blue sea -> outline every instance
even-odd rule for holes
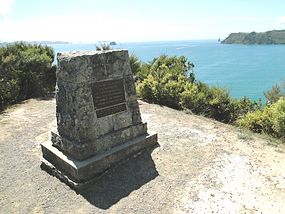
[[[234,97],[239,98],[246,96],[253,100],[260,98],[265,102],[264,92],[268,90],[275,84],[285,81],[285,45],[227,45],[211,40],[181,41],[159,42],[122,43],[112,47],[115,49],[128,49],[129,54],[135,53],[142,61],[147,62],[160,55],[165,54],[170,56],[177,55],[183,55],[193,62],[195,66],[196,79],[211,85],[226,87]],[[77,50],[95,50],[95,44],[53,44],[52,46],[56,52],[61,52]]]

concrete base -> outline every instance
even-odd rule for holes
[[[77,160],[67,156],[53,146],[51,142],[49,141],[41,144],[43,156],[41,168],[54,175],[74,189],[79,189],[83,188],[89,184],[94,182],[101,175],[112,166],[117,163],[135,154],[148,147],[153,146],[157,143],[157,134],[147,134],[135,138],[125,143],[112,148],[110,150],[98,155],[96,155],[85,160]]]

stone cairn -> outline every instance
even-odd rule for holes
[[[78,189],[91,183],[112,166],[117,163],[135,154],[148,147],[157,145],[157,134],[149,134],[147,131],[147,124],[142,122],[139,107],[136,96],[134,81],[130,66],[128,52],[125,50],[113,50],[109,51],[78,52],[60,53],[56,56],[58,61],[56,96],[56,112],[57,126],[52,128],[50,140],[41,144],[43,156],[42,161],[42,168],[59,178],[73,188]]]

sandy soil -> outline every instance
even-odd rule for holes
[[[148,122],[149,129],[158,133],[160,147],[151,151],[147,151],[109,170],[98,182],[88,189],[78,194],[56,178],[51,176],[40,169],[40,160],[41,156],[40,143],[49,139],[49,130],[55,118],[55,100],[30,100],[24,103],[14,106],[0,115],[0,192],[0,213],[285,213],[285,145],[276,146],[270,138],[253,134],[249,132],[208,119],[199,116],[191,115],[156,105],[140,102],[140,107],[143,114],[143,120]]]

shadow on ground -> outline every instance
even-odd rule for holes
[[[159,175],[157,171],[153,160],[152,159],[151,154],[154,148],[145,151],[141,154],[136,157],[131,158],[125,162],[115,167],[110,170],[99,179],[95,184],[91,186],[87,189],[79,193],[88,201],[93,205],[99,208],[103,209],[107,209],[118,202],[123,198],[127,196],[133,191],[138,189],[150,181],[154,179]]]

